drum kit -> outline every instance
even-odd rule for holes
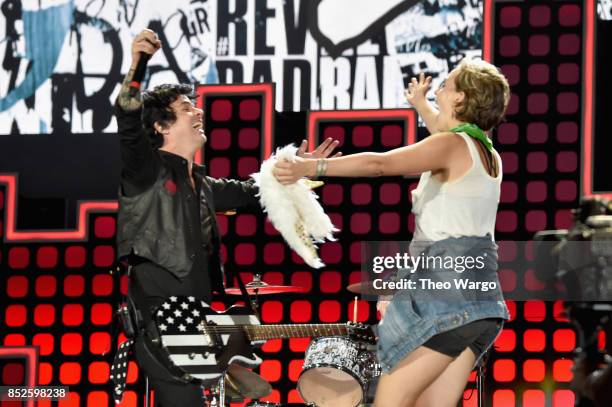
[[[366,406],[371,400],[371,386],[382,373],[376,357],[375,346],[370,343],[343,336],[325,336],[313,339],[306,350],[303,367],[297,383],[297,388],[307,406],[320,407],[347,407]],[[239,365],[231,364],[227,370],[225,375],[221,380],[216,392],[223,395],[219,400],[238,402],[248,398],[255,399],[246,407],[282,407],[278,404],[257,400],[270,394],[272,389],[269,383],[259,375]],[[255,275],[252,282],[245,284],[246,292],[255,299],[250,302],[257,309],[259,295],[294,293],[305,291],[299,286],[270,285],[262,281],[259,275]],[[243,291],[238,288],[226,288],[226,295],[241,295]],[[214,398],[211,406],[224,406],[223,402],[217,404]],[[358,292],[360,288],[351,286],[349,291]],[[297,406],[302,404],[289,404]]]

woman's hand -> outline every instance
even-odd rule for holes
[[[312,176],[315,174],[310,172],[310,167],[314,167],[317,160],[304,158],[296,156],[293,162],[282,160],[277,161],[273,170],[273,173],[278,182],[284,185],[289,185],[295,183],[300,179],[307,176]]]
[[[422,103],[427,101],[427,94],[431,87],[432,76],[425,77],[424,73],[420,73],[418,81],[413,77],[410,82],[405,92],[406,99],[412,106],[416,107]]]
[[[327,138],[324,142],[319,145],[316,149],[309,153],[305,152],[308,145],[307,140],[303,140],[296,154],[299,157],[311,159],[328,158],[335,148],[339,145],[339,141],[331,138]],[[340,157],[343,153],[338,152],[332,156],[335,157]]]

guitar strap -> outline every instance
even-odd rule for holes
[[[128,365],[129,365],[129,359],[135,339],[138,334],[140,328],[137,313],[129,293],[126,295],[122,296],[120,304],[115,316],[119,318],[119,322],[126,338],[117,349],[110,368],[110,380],[114,383],[113,390],[113,396],[116,404],[121,402],[126,385]],[[129,282],[131,271],[131,265],[126,262],[121,264],[115,269],[114,274],[118,283],[116,288],[117,292],[121,292],[119,286],[122,275],[124,272]],[[112,344],[114,344],[116,337],[113,337]]]
[[[256,300],[252,300],[249,296],[244,283],[241,277],[239,271],[238,273],[237,271],[236,276],[241,293],[245,301],[245,303],[249,304],[250,307],[257,319],[261,322],[261,319],[257,305]]]

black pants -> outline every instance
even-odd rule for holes
[[[171,407],[176,406],[195,407],[199,407],[203,406],[203,389],[199,384],[193,383],[186,383],[176,377],[172,374],[167,366],[169,362],[165,361],[158,346],[150,341],[147,335],[142,335],[135,341],[134,352],[138,364],[143,373],[148,377],[151,387],[155,392],[155,407]]]
[[[422,345],[428,348],[452,357],[457,357],[468,347],[472,350],[477,359],[484,353],[487,348],[495,339],[499,331],[503,320],[496,318],[489,318],[475,321],[470,323],[434,336]]]

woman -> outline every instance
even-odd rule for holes
[[[422,174],[418,186],[413,192],[413,211],[415,215],[415,230],[411,252],[415,242],[430,242],[426,252],[459,256],[476,248],[488,259],[483,276],[497,282],[497,248],[493,240],[495,221],[501,182],[501,159],[484,131],[489,131],[503,119],[509,100],[509,87],[506,79],[494,66],[482,61],[465,61],[452,71],[436,93],[438,111],[427,101],[426,94],[430,88],[431,78],[412,78],[406,93],[407,100],[416,108],[432,135],[413,145],[381,153],[366,152],[338,158],[314,160],[296,158],[294,162],[277,162],[274,175],[282,184],[290,184],[303,177],[323,176],[348,177],[372,177]],[[456,406],[462,395],[470,373],[476,362],[492,343],[501,330],[502,321],[508,318],[508,312],[499,289],[485,297],[465,298],[455,296],[453,301],[415,301],[396,294],[385,311],[385,304],[379,304],[383,317],[379,326],[379,344],[378,355],[384,372],[379,381],[375,402],[377,407],[400,406]]]

